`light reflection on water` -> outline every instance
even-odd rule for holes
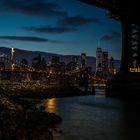
[[[133,140],[134,136],[140,138],[140,136],[139,135],[135,135],[135,131],[136,132],[140,130],[140,121],[138,121],[140,116],[136,111],[138,110],[135,105],[135,101],[132,105],[132,102],[125,103],[117,99],[110,98],[106,98],[101,92],[97,92],[95,96],[89,95],[90,96],[69,97],[65,98],[49,99],[45,100],[45,107],[47,112],[55,113],[61,116],[63,120],[62,126],[61,127],[63,131],[63,133],[62,134],[54,133],[54,140],[104,140],[102,139],[111,140]],[[136,125],[137,123],[137,127],[134,126],[133,123]],[[134,111],[134,107],[136,108]],[[133,120],[137,120],[136,122]],[[137,115],[132,115],[135,114]]]
[[[54,98],[50,99],[46,99],[44,103],[45,107],[45,111],[48,112],[52,113],[56,113],[56,99]]]

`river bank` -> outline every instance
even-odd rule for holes
[[[34,108],[34,109],[29,108],[29,106],[28,102],[20,99],[14,99],[14,100],[8,96],[1,93],[0,96],[0,111],[1,109],[0,116],[0,139],[3,140],[47,140],[49,136],[49,129],[55,126],[56,124],[61,122],[62,120],[63,119],[59,116],[53,113],[43,112],[38,110]]]
[[[29,84],[23,83],[21,84],[5,84],[1,85],[0,89],[0,93],[4,93],[13,97],[31,98],[36,99],[52,98],[61,97],[79,96],[82,95],[89,95],[94,94],[94,88],[93,91],[87,91],[81,90],[78,88],[73,86],[65,85],[58,85],[48,86],[44,84],[31,83]]]
[[[83,91],[75,87],[66,85],[52,86],[48,86],[43,84],[35,83],[26,83],[2,84],[1,82],[0,91],[0,111],[1,109],[0,118],[0,127],[1,125],[0,134],[0,139],[7,140],[39,140],[37,139],[43,140],[47,140],[48,138],[49,133],[49,129],[53,127],[58,123],[62,122],[62,118],[54,113],[51,113],[40,111],[35,108],[35,104],[29,100],[27,99],[43,99],[57,97],[66,97],[73,96],[88,95],[93,94],[93,92],[85,91]]]

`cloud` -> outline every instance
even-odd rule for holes
[[[107,41],[116,40],[120,39],[121,36],[119,32],[117,32],[113,31],[110,35],[108,34],[102,36],[101,39],[103,41]]]
[[[8,40],[17,41],[30,42],[41,42],[39,43],[43,42],[41,43],[45,42],[56,43],[64,43],[62,41],[56,40],[50,40],[43,38],[38,37],[24,36],[0,36],[0,40]]]
[[[53,27],[51,26],[44,26],[32,27],[34,26],[28,27],[23,27],[23,29],[27,31],[31,31],[39,33],[54,33],[52,34],[59,33],[65,33],[70,32],[77,31],[79,26],[87,25],[94,21],[94,22],[98,23],[97,22],[99,23],[99,20],[95,18],[93,19],[86,18],[82,16],[74,16],[72,17],[67,17],[57,21],[57,26]]]
[[[93,23],[93,19],[86,18],[82,16],[74,16],[72,17],[67,17],[63,19],[58,20],[58,22],[57,22],[59,25],[72,27],[76,27],[84,25],[87,25],[91,23],[92,21]],[[96,21],[97,23],[97,18]]]
[[[1,0],[0,9],[0,11],[4,11],[8,12],[7,11],[16,13],[20,13],[31,16],[46,17],[63,17],[67,15],[68,14],[64,11],[62,11],[60,6],[55,3],[53,3],[45,1],[41,0],[43,1],[33,0]]]
[[[24,36],[0,36],[0,39],[5,40],[10,40],[23,41],[36,42],[46,42],[49,40],[47,39],[38,37]]]
[[[58,44],[67,43],[65,41],[55,40],[49,40],[50,43]]]
[[[76,28],[62,27],[57,26],[59,27],[44,26],[41,26],[39,27],[23,27],[23,29],[27,31],[31,31],[39,33],[63,33],[75,31],[78,30]]]

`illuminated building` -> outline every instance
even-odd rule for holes
[[[39,68],[40,70],[41,62],[41,55],[39,53],[38,57],[33,58],[32,61],[32,66],[33,68],[38,70]]]
[[[65,62],[61,62],[60,59],[60,57],[58,56],[52,56],[50,64],[47,66],[47,70],[48,70],[50,74],[54,74],[63,73],[65,72]]]
[[[28,66],[28,62],[24,57],[20,62],[21,69],[22,68],[27,68]]]
[[[45,70],[46,68],[46,61],[44,57],[41,57],[40,53],[38,56],[38,57],[33,58],[32,61],[32,67],[36,70]]]
[[[108,58],[108,52],[106,51],[102,51],[102,48],[98,47],[96,50],[96,75],[103,78],[107,79],[113,76],[111,75],[114,75],[114,61],[113,56],[110,60],[110,63],[108,63],[109,59]]]
[[[82,53],[81,56],[81,63],[82,67],[86,67],[87,65],[87,60],[86,53]]]
[[[33,58],[32,61],[32,66],[34,69],[35,70],[46,70],[47,69],[46,62],[46,61],[44,57],[42,58],[40,54],[39,53],[38,57]],[[41,78],[39,74],[32,74],[32,79],[35,80],[41,80]]]
[[[112,75],[116,74],[115,73],[114,62],[114,58],[112,57],[110,57],[109,64],[109,73]]]
[[[51,63],[52,64],[59,64],[60,62],[60,57],[56,56],[52,56]]]
[[[102,71],[102,49],[101,48],[97,48],[96,51],[96,72]]]
[[[108,72],[108,52],[103,52],[102,55],[102,71],[106,73]]]

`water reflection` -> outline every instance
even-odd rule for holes
[[[56,99],[54,98],[50,99],[45,100],[44,104],[45,106],[45,111],[48,112],[52,113],[56,113]]]
[[[99,140],[105,139],[110,140],[127,140],[140,139],[140,134],[139,136],[140,128],[140,124],[139,99],[137,102],[132,100],[132,99],[128,101],[124,101],[112,98],[106,98],[103,91],[99,90],[98,92],[97,90],[95,96],[90,95],[90,96],[67,97],[67,98],[48,99],[43,102],[45,106],[45,111],[58,114],[62,117],[63,121],[62,125],[58,127],[57,125],[57,130],[63,130],[63,133],[53,132],[53,139],[56,140],[92,140],[90,139]]]
[[[58,107],[57,102],[58,101],[54,98],[50,99],[47,99],[44,101],[45,111],[51,113],[56,113],[57,114],[56,108]],[[51,130],[53,134],[53,138],[51,139],[56,140],[62,140],[61,136],[62,138],[62,136],[60,132],[62,131],[61,128],[62,130],[61,125],[62,124],[56,124],[55,127],[55,129]]]
[[[124,137],[126,137],[124,124],[123,121],[123,111],[121,110],[122,106],[120,101],[116,99],[108,98],[107,99],[102,95],[97,93],[95,96],[85,96],[73,97],[65,98],[49,99],[45,100],[44,104],[45,106],[45,111],[58,114],[62,117],[63,121],[63,122],[60,127],[57,127],[58,130],[62,130],[64,132],[61,134],[54,131],[53,134],[53,139],[56,140],[72,140],[70,139],[77,140],[87,140],[96,139],[101,140],[105,138],[105,139],[110,140],[123,140]]]

